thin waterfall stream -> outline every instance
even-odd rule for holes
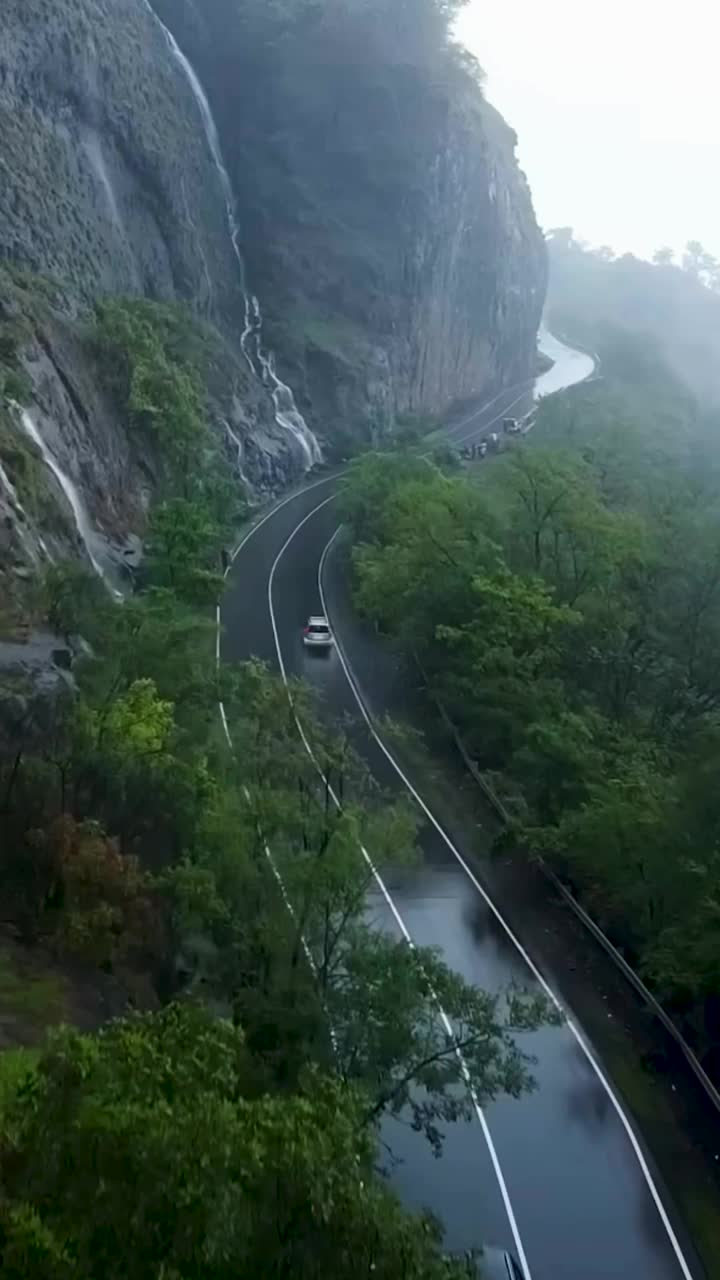
[[[150,0],[144,2],[163,32],[171,53],[181,69],[192,91],[200,113],[206,138],[222,188],[231,243],[238,264],[245,309],[245,323],[241,341],[241,349],[254,376],[259,377],[267,388],[273,401],[276,423],[289,433],[297,443],[303,456],[306,471],[323,459],[319,443],[297,408],[292,390],[280,380],[276,373],[273,355],[264,353],[261,343],[262,319],[259,302],[255,296],[249,297],[246,286],[244,261],[239,246],[240,231],[231,181],[223,159],[219,136],[207,95],[194,68],[169,30],[151,7]],[[255,360],[248,348],[251,337],[255,349]],[[260,374],[254,360],[260,365]]]
[[[56,478],[65,496],[72,511],[76,527],[89,559],[96,573],[106,581],[106,574],[93,549],[95,534],[76,486],[57,461],[42,436],[30,413],[25,409],[19,409],[19,420],[26,435],[39,449],[44,463]]]

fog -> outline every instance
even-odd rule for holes
[[[682,7],[649,0],[607,0],[601,7],[574,0],[470,0],[459,24],[459,35],[474,52],[487,73],[487,94],[519,134],[519,158],[531,182],[538,217],[544,227],[571,225],[585,240],[648,256],[661,244],[680,250],[688,238],[698,239],[720,257],[720,79],[717,74],[717,51],[720,44],[720,12],[706,0],[687,0]]]

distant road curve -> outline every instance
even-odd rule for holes
[[[538,348],[542,354],[553,360],[553,366],[536,380],[534,392],[535,399],[539,400],[546,396],[568,388],[591,377],[595,371],[597,360],[588,354],[570,347],[551,334],[546,328],[541,327],[538,337]]]

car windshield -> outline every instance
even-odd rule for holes
[[[308,629],[311,634],[328,634],[329,630],[327,624],[322,624],[312,623]]]

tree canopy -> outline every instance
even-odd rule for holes
[[[162,444],[162,480],[148,523],[147,556],[122,604],[75,565],[54,564],[43,586],[45,618],[67,642],[73,673],[56,697],[35,695],[23,679],[0,689],[0,875],[5,921],[26,942],[146,1013],[106,1024],[95,1036],[66,1029],[55,1034],[25,1083],[12,1080],[0,1118],[0,1247],[3,1275],[39,1280],[123,1276],[145,1280],[241,1276],[313,1277],[367,1274],[435,1280],[472,1273],[443,1256],[439,1226],[403,1211],[376,1169],[378,1130],[385,1115],[402,1116],[440,1156],[447,1125],[474,1116],[473,1102],[532,1089],[532,1061],[516,1039],[551,1016],[544,1000],[513,991],[490,995],[454,975],[437,953],[369,929],[365,916],[370,872],[362,847],[398,867],[415,858],[416,819],[406,806],[385,799],[342,734],[319,720],[308,688],[285,685],[257,661],[216,667],[215,604],[224,588],[219,556],[237,507],[228,502],[183,318],[172,309],[131,301],[107,303],[98,312],[96,332],[112,389],[152,448]],[[220,698],[233,736],[230,751],[217,715]],[[301,716],[314,761],[298,735],[295,713]]]
[[[70,1280],[93,1276],[132,1280],[154,1280],[159,1274],[183,1280],[259,1276],[314,1280],[371,1275],[396,1280],[457,1280],[477,1273],[442,1256],[438,1230],[429,1219],[412,1219],[374,1172],[372,1137],[365,1124],[363,1094],[332,1077],[320,1078],[309,1069],[293,1096],[258,1095],[242,1031],[196,1007],[173,1004],[161,1013],[115,1023],[93,1038],[68,1030],[56,1033],[8,1115],[0,1159],[4,1193],[0,1210],[0,1250],[4,1274],[13,1280]]]
[[[354,463],[342,502],[354,546],[351,554],[356,604],[390,636],[442,701],[478,765],[491,773],[516,821],[515,840],[550,860],[684,1023],[688,1034],[712,1065],[720,1042],[717,1020],[719,853],[714,777],[720,691],[716,658],[720,642],[720,476],[713,414],[702,412],[664,363],[653,340],[616,335],[603,346],[602,380],[542,402],[532,437],[469,470],[429,468],[410,454],[362,459]]]

